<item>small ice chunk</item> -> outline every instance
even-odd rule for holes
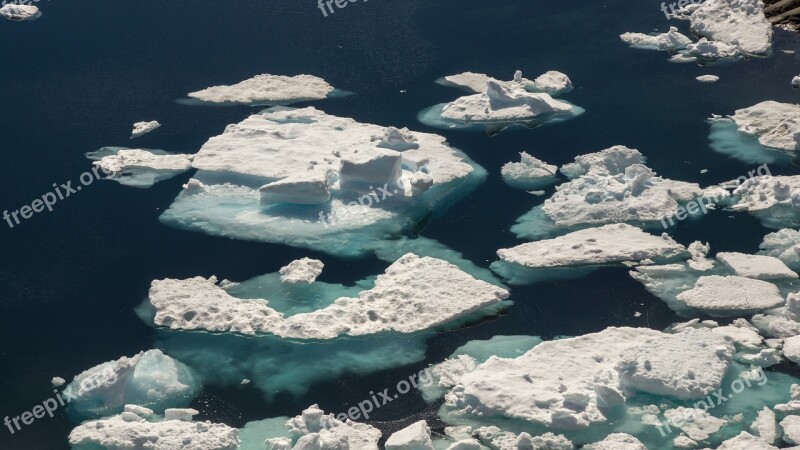
[[[719,77],[715,75],[702,75],[696,77],[697,80],[702,83],[714,83],[718,81]]]
[[[309,258],[304,258],[294,261],[280,269],[281,278],[281,282],[291,284],[309,284],[313,283],[323,270],[324,263],[318,260]]]
[[[37,7],[33,5],[27,5],[7,3],[0,7],[0,16],[13,21],[22,21],[34,19],[39,17],[41,13]]]
[[[800,89],[800,75],[793,77],[791,84],[794,89]]]
[[[407,427],[392,434],[386,442],[385,446],[386,450],[434,450],[431,438],[431,431],[425,420],[421,420],[412,424]]]
[[[96,159],[93,164],[105,173],[110,174],[107,179],[116,181],[123,185],[141,188],[148,188],[156,183],[176,176],[192,169],[192,163],[193,155],[183,154],[172,154],[159,150],[117,148],[113,147],[106,147],[95,152],[86,153],[89,159]]]
[[[551,95],[552,97],[571,92],[573,88],[571,81],[566,74],[556,71],[551,71],[546,72],[538,77],[533,82],[533,86],[536,91],[543,92]]]
[[[63,386],[66,382],[66,380],[60,377],[53,377],[51,381],[52,386],[54,387],[58,387]]]
[[[504,180],[507,184],[513,188],[525,190],[532,190],[545,185],[555,183],[557,180],[556,174],[558,167],[554,165],[550,165],[532,156],[526,152],[520,152],[521,162],[510,162],[505,164],[501,169],[501,173]]]
[[[676,27],[670,27],[669,31],[664,33],[653,35],[649,35],[641,33],[634,33],[628,32],[620,35],[621,40],[634,48],[649,50],[672,51],[683,49],[689,44],[692,43],[691,39],[679,32]]]
[[[144,135],[153,131],[162,125],[157,121],[150,121],[148,122],[144,121],[133,123],[133,128],[130,140]]]
[[[783,433],[782,437],[784,442],[791,444],[800,444],[800,416],[788,416],[779,423]]]
[[[165,410],[165,420],[175,420],[191,422],[194,415],[200,414],[198,410],[188,408],[186,409],[170,408]]]

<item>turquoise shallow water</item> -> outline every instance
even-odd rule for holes
[[[105,146],[126,145],[133,121],[158,119],[165,126],[135,142],[141,146],[189,153],[252,111],[245,107],[219,108],[186,106],[174,102],[189,92],[217,84],[236,82],[259,73],[312,73],[355,95],[313,104],[327,112],[363,121],[440,133],[490,173],[482,186],[418,232],[459,252],[479,266],[488,268],[497,249],[521,243],[510,230],[516,219],[545,199],[506,187],[498,169],[524,150],[552,164],[564,164],[577,155],[620,144],[641,150],[658,174],[706,185],[738,177],[757,166],[711,151],[707,118],[766,100],[798,102],[788,82],[797,74],[798,56],[779,51],[800,49],[798,36],[776,29],[774,56],[712,67],[667,63],[666,54],[628,49],[616,36],[625,31],[665,30],[669,25],[655,2],[569,0],[561,2],[446,0],[355,3],[325,18],[310,0],[241,0],[225,6],[207,0],[114,2],[49,0],[41,3],[43,18],[31,23],[0,22],[0,79],[3,85],[0,128],[0,208],[15,209],[88,169],[84,153]],[[51,397],[50,379],[56,375],[68,378],[91,366],[153,347],[164,340],[134,313],[154,278],[204,276],[243,280],[276,271],[291,260],[309,255],[327,263],[321,281],[348,285],[382,272],[388,263],[377,258],[343,259],[285,246],[229,240],[170,228],[157,221],[188,177],[183,175],[145,191],[99,182],[13,229],[0,227],[0,284],[0,416],[16,415]],[[298,413],[312,402],[334,412],[441,359],[471,339],[487,339],[497,334],[551,337],[592,332],[614,325],[664,327],[678,318],[621,269],[604,269],[579,280],[513,287],[514,305],[499,317],[426,338],[425,355],[412,355],[413,364],[370,374],[345,373],[333,380],[317,382],[297,398],[279,391],[268,401],[252,387],[223,388],[208,385],[193,405],[203,411],[202,418],[240,426],[252,420]],[[575,120],[531,130],[509,130],[491,138],[484,133],[435,130],[416,121],[419,110],[454,99],[461,92],[433,83],[440,76],[471,70],[509,79],[517,68],[532,77],[551,69],[568,73],[576,88],[563,98],[587,110]],[[767,229],[747,215],[719,211],[680,224],[672,233],[679,242],[709,241],[715,251],[755,251]],[[72,423],[62,414],[39,420],[14,436],[0,432],[0,449],[63,449]],[[433,418],[435,411],[413,393],[374,413],[376,424],[389,432],[416,417]],[[794,174],[795,167],[775,162],[772,174]],[[719,74],[719,83],[698,84],[695,75]],[[408,353],[422,347],[410,341]]]

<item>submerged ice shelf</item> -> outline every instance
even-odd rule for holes
[[[513,81],[500,81],[483,74],[467,73],[445,77],[439,83],[464,89],[475,94],[461,97],[449,103],[436,105],[421,111],[417,117],[422,123],[439,129],[485,130],[490,134],[495,134],[513,125],[521,125],[531,128],[547,123],[556,123],[579,116],[585,110],[562,100],[558,100],[552,97],[572,91],[572,84],[567,76],[559,72],[551,71],[544,74],[533,81],[523,78],[521,71],[516,71]]]

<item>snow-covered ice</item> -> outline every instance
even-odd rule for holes
[[[335,89],[321,78],[310,75],[286,76],[262,74],[229,86],[225,85],[215,86],[187,94],[190,99],[211,104],[233,105],[237,104],[252,105],[286,105],[304,101],[326,99]]]
[[[426,420],[420,420],[392,434],[386,442],[385,446],[386,450],[434,450],[433,443],[431,439],[431,430],[428,426]]]
[[[620,35],[621,40],[634,48],[649,50],[672,51],[683,49],[693,41],[678,31],[677,27],[670,27],[668,32],[652,35],[640,33],[634,33],[630,32]]]
[[[9,20],[16,21],[22,21],[35,19],[42,15],[38,7],[34,5],[26,5],[9,3],[0,7],[0,16],[4,17]]]
[[[702,83],[714,83],[718,81],[719,77],[715,75],[702,75],[696,77],[697,80]]]
[[[750,255],[734,252],[720,252],[715,256],[737,276],[762,280],[787,279],[798,279],[798,274],[790,269],[779,259],[770,256],[758,255]]]
[[[737,46],[744,53],[754,55],[767,55],[771,52],[772,26],[764,15],[764,3],[760,0],[706,0],[688,16],[692,31],[713,40]]]

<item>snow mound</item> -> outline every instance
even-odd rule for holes
[[[292,284],[309,284],[313,283],[323,270],[324,265],[322,261],[309,258],[302,258],[302,259],[294,261],[280,269],[281,278],[281,282]]]
[[[153,131],[162,125],[157,121],[150,121],[148,122],[144,121],[133,123],[133,128],[132,133],[130,138],[133,139],[144,135]]]
[[[174,418],[154,418],[148,414],[146,409],[130,404],[123,413],[112,417],[86,422],[73,429],[69,436],[69,443],[77,450],[100,447],[112,449],[171,450],[179,449],[192,450],[235,450],[239,448],[238,430],[223,424],[190,421],[193,410],[172,410]]]
[[[526,152],[520,152],[521,162],[509,162],[502,166],[501,173],[504,180],[510,187],[525,190],[531,190],[557,182],[556,174],[558,167],[554,165],[550,165],[530,155]]]
[[[162,412],[167,406],[188,404],[194,397],[200,387],[199,381],[188,367],[158,350],[149,350],[129,358],[124,356],[118,360],[104,363],[89,369],[76,376],[67,388],[75,397],[69,405],[70,412],[80,417],[96,417],[120,412],[125,404],[137,404]]]
[[[269,307],[267,301],[258,299],[237,299],[215,284],[216,280],[199,277],[187,280],[167,279],[153,282],[150,292],[149,301],[155,311],[154,324],[174,330],[196,330],[250,334],[271,334],[279,337],[301,339],[331,339],[341,336],[360,336],[392,331],[410,333],[437,327],[499,302],[508,297],[508,291],[475,279],[453,265],[438,259],[407,254],[390,266],[383,275],[378,277],[373,288],[360,293],[358,298],[340,298],[325,308],[288,317]]]
[[[118,147],[104,147],[97,151],[85,154],[88,158],[94,160],[93,164],[107,174],[111,174],[107,179],[116,181],[123,185],[141,188],[148,188],[159,182],[176,176],[192,169],[192,155],[182,154],[173,154],[160,150],[138,149],[130,149]]]
[[[310,75],[284,76],[265,74],[261,74],[233,85],[223,85],[210,87],[199,91],[189,93],[187,97],[204,102],[214,104],[271,105],[286,105],[304,101],[326,99],[335,89],[321,78]]]
[[[691,39],[679,32],[676,27],[670,27],[669,31],[664,33],[654,35],[650,35],[639,33],[634,33],[628,32],[620,35],[621,40],[628,44],[633,48],[649,50],[670,51],[674,51],[684,49],[687,45],[692,43]]]

